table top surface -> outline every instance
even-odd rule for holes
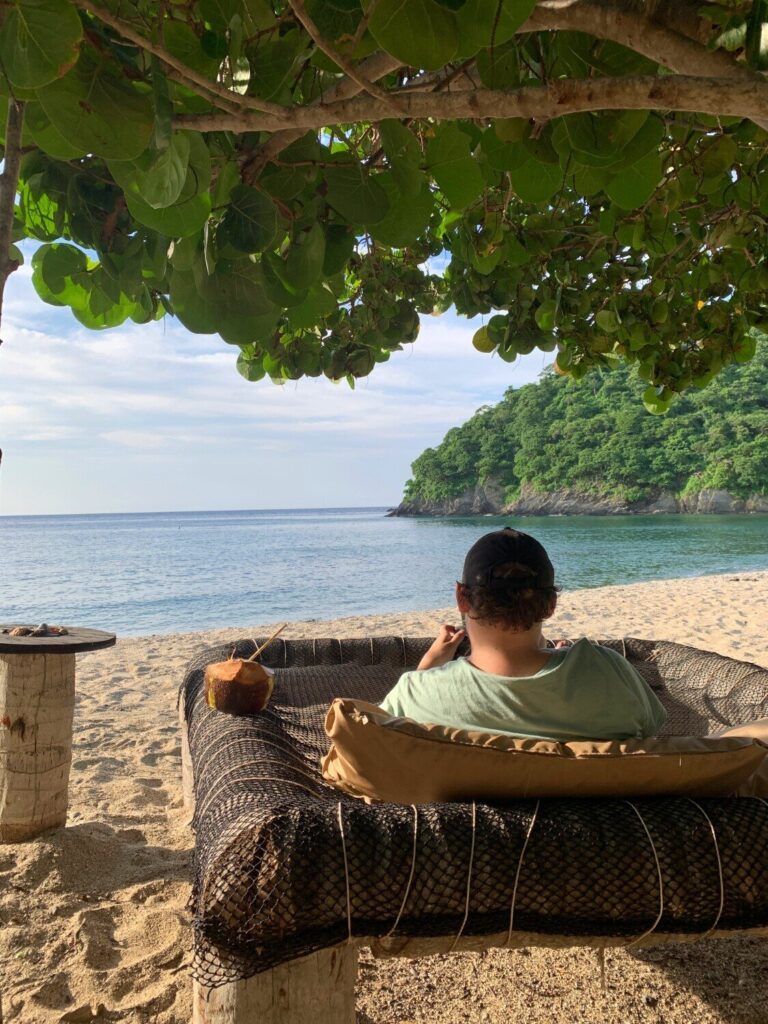
[[[26,623],[14,623],[12,624],[0,624],[0,654],[26,655],[31,654],[71,654],[111,647],[117,642],[115,634],[99,630],[70,626],[66,626],[67,634],[47,637],[12,637],[1,631],[21,625],[31,625]]]

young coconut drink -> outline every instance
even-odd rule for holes
[[[286,627],[285,623],[247,659],[230,657],[228,660],[209,664],[206,668],[204,677],[206,700],[209,707],[234,715],[252,715],[265,709],[272,694],[274,683],[274,672],[256,660]]]

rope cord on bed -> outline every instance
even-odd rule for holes
[[[450,947],[449,952],[454,950],[463,932],[466,925],[470,910],[470,901],[472,874],[474,859],[476,839],[476,827],[477,813],[476,802],[472,801],[471,808],[472,834],[467,874],[466,891],[466,898],[465,902],[464,913],[460,927]]]
[[[663,917],[664,909],[664,895],[663,878],[657,849],[647,825],[642,815],[634,803],[629,800],[624,801],[630,806],[637,816],[645,832],[649,842],[653,856],[658,876],[659,896],[659,908],[658,913],[653,923],[650,927],[628,943],[625,948],[638,944],[644,940],[647,936],[653,933]]]
[[[399,908],[397,916],[391,929],[384,934],[383,938],[388,938],[392,936],[397,928],[407,903],[416,868],[416,862],[418,835],[418,807],[415,805],[411,805],[414,813],[413,852],[411,866],[402,901]]]
[[[510,908],[509,927],[506,946],[510,945],[512,935],[514,927],[514,919],[518,887],[524,859],[537,817],[539,812],[541,801],[537,800],[536,804],[527,829],[523,845],[520,854],[515,875]]]
[[[713,842],[717,861],[718,875],[720,886],[720,896],[718,908],[716,916],[711,926],[704,935],[708,935],[715,931],[720,921],[723,911],[725,900],[725,889],[723,875],[723,866],[715,827],[709,815],[697,800],[691,798],[687,798],[693,805],[697,807],[707,822],[710,830]]]
[[[195,781],[195,871],[191,906],[196,924],[192,974],[207,987],[243,978],[353,938],[438,937],[455,949],[472,936],[501,935],[509,947],[533,933],[557,944],[596,940],[622,946],[658,934],[702,935],[768,927],[768,802],[761,799],[633,799],[631,814],[621,799],[526,799],[499,803],[404,805],[366,803],[332,789],[322,777],[319,762],[327,750],[324,717],[333,697],[351,695],[378,705],[405,668],[415,667],[433,640],[396,636],[359,639],[322,638],[274,643],[261,658],[276,671],[271,703],[264,713],[239,719],[207,707],[203,690],[204,666],[229,655],[232,643],[200,654],[191,665],[183,686],[184,712]],[[667,707],[667,733],[704,735],[721,726],[768,716],[768,670],[671,643],[628,639],[602,643],[625,654]],[[249,657],[260,643],[259,638],[236,643],[234,656]],[[712,842],[702,842],[702,827],[708,827]]]
[[[347,928],[348,932],[347,939],[347,943],[351,942],[353,937],[352,932],[351,886],[350,888],[349,870],[344,829],[343,814],[343,806],[341,801],[338,802],[338,818],[344,864],[345,889],[346,893],[346,906]]]

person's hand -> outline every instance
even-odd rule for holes
[[[449,624],[442,624],[438,636],[422,658],[417,667],[418,670],[425,670],[443,665],[452,660],[466,633],[464,629],[455,627]]]

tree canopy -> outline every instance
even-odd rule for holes
[[[439,505],[491,480],[505,489],[507,502],[516,500],[522,487],[544,494],[567,490],[638,504],[653,499],[663,490],[679,497],[707,488],[722,489],[741,499],[768,494],[768,339],[762,339],[750,365],[727,367],[705,391],[694,390],[680,398],[665,417],[648,416],[637,399],[644,386],[635,369],[624,364],[610,374],[593,369],[578,386],[546,370],[538,383],[507,390],[501,403],[480,410],[463,424],[450,430],[438,447],[426,449],[412,464],[413,477],[405,487],[405,503]]]
[[[79,322],[94,330],[174,315],[193,333],[216,334],[237,348],[237,367],[247,379],[359,378],[418,336],[419,316],[448,309],[485,317],[473,344],[507,362],[536,348],[556,352],[556,370],[575,378],[625,359],[638,365],[648,408],[661,412],[689,385],[704,386],[729,362],[749,360],[768,321],[768,79],[768,0],[516,0],[35,0],[7,0],[0,9],[0,118],[5,125],[5,163],[0,185],[0,292],[22,257],[16,242],[34,239],[33,284],[44,302],[69,307]]]

